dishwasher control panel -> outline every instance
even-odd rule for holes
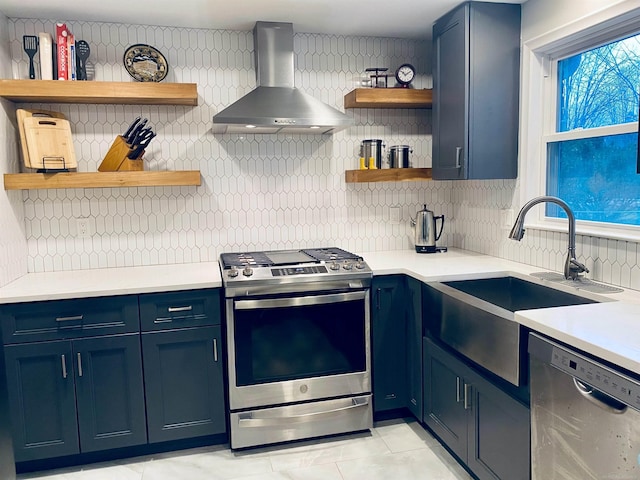
[[[640,411],[640,382],[596,361],[546,339],[541,338],[535,335],[530,335],[530,353],[549,363],[560,370],[576,378],[587,385],[620,401]]]

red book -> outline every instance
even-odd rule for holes
[[[69,58],[67,42],[67,38],[69,35],[69,31],[65,23],[57,23],[56,26],[57,52],[57,62],[58,80],[68,80],[69,78],[68,74],[69,70]]]

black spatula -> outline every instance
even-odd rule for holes
[[[31,35],[23,35],[23,44],[25,52],[28,54],[30,60],[29,67],[29,79],[35,79],[34,57],[38,50],[38,37]]]

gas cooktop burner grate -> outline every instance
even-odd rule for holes
[[[319,261],[325,261],[358,260],[362,260],[362,257],[336,247],[329,247],[331,248],[311,249],[303,249],[302,252],[303,252]]]
[[[338,261],[351,260],[355,261],[362,260],[362,257],[351,253],[336,247],[328,247],[330,248],[306,249],[291,251],[255,252],[237,253],[224,253],[220,255],[220,258],[223,268],[232,268],[230,267],[242,268],[246,266],[257,267],[267,267],[279,265],[293,265],[303,263],[313,263]]]

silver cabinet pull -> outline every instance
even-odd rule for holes
[[[247,300],[239,300],[234,302],[234,309],[239,310],[261,309],[272,308],[282,308],[296,306],[306,306],[327,304],[331,303],[346,302],[365,299],[366,295],[364,291],[351,292],[295,297],[269,299]]]
[[[466,384],[465,382],[464,387],[464,409],[467,410],[471,409],[472,384]]]
[[[346,399],[346,405],[336,408],[328,410],[307,413],[299,415],[279,416],[276,412],[273,417],[263,417],[255,418],[254,415],[261,415],[261,412],[251,412],[241,413],[238,418],[238,427],[284,427],[321,421],[334,418],[338,414],[355,409],[367,408],[369,404],[368,399],[358,398],[354,399]]]
[[[78,376],[81,377],[83,376],[82,361],[80,352],[77,353],[78,371]]]
[[[217,340],[215,337],[213,340],[213,348],[214,362],[218,362],[217,342]]]
[[[74,316],[62,317],[58,317],[54,320],[57,322],[79,321],[83,320],[83,315],[76,315]]]
[[[461,390],[462,382],[460,377],[456,377],[456,402],[459,403],[461,402],[462,398],[462,394]]]
[[[63,355],[62,353],[61,357],[62,371],[62,375],[65,380],[67,378],[66,359],[64,353]]]
[[[173,307],[168,307],[168,312],[171,313],[181,312],[190,311],[193,309],[191,305],[187,306]]]
[[[456,147],[456,162],[455,167],[456,169],[460,169],[461,167],[460,159],[462,150],[462,147]]]

